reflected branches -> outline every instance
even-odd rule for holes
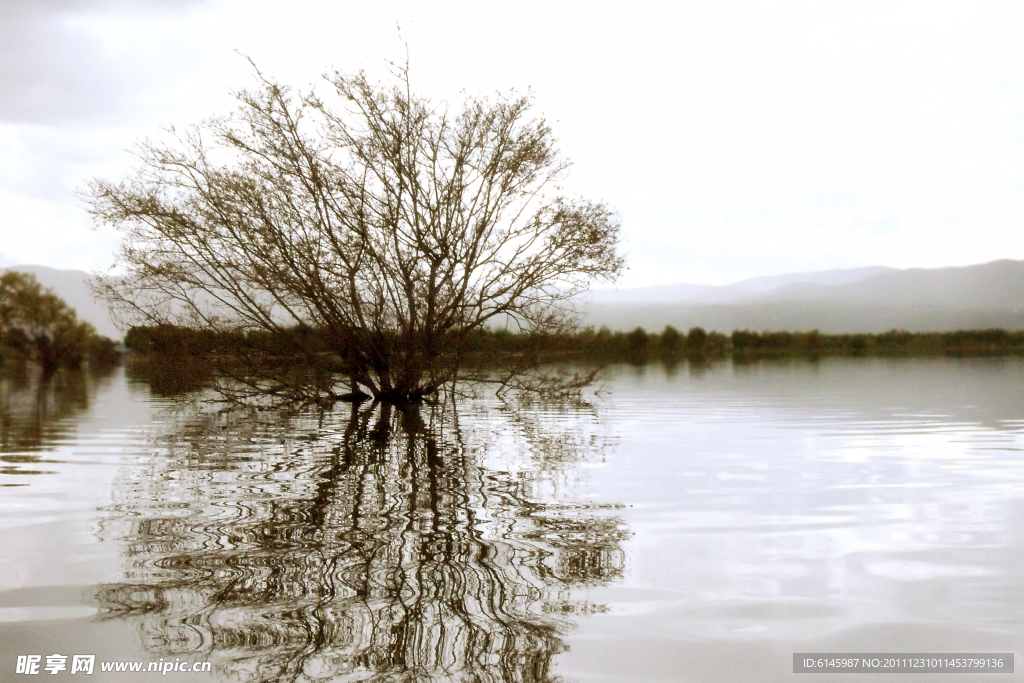
[[[34,467],[39,464],[54,462],[35,454],[47,450],[75,429],[73,417],[88,408],[90,397],[95,391],[96,385],[110,375],[110,367],[91,373],[63,369],[47,374],[32,366],[22,365],[6,369],[0,375],[0,475],[26,475],[47,473]],[[2,480],[1,485],[17,485]]]
[[[201,653],[241,680],[305,680],[338,677],[355,680],[402,680],[547,681],[573,614],[602,608],[572,600],[571,588],[612,582],[623,574],[625,526],[612,511],[576,502],[564,486],[580,461],[601,456],[600,425],[584,411],[515,411],[534,415],[531,431],[491,404],[477,403],[459,414],[444,404],[420,411],[383,404],[350,408],[346,415],[331,412],[287,417],[275,413],[207,415],[172,424],[147,466],[125,472],[103,525],[103,537],[126,545],[126,581],[101,588],[96,598],[107,616],[139,619],[147,647],[161,654]],[[552,438],[574,421],[586,436],[572,440]]]

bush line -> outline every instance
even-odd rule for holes
[[[815,330],[799,332],[761,332],[737,330],[728,335],[695,327],[684,333],[667,325],[661,332],[649,332],[640,327],[628,332],[586,327],[574,333],[552,334],[518,334],[505,330],[478,330],[471,333],[460,346],[475,362],[486,364],[488,358],[506,357],[510,354],[530,354],[553,360],[565,359],[604,362],[637,362],[656,358],[706,360],[730,357],[738,361],[774,358],[844,356],[1001,356],[1024,355],[1024,331],[994,329],[915,333],[899,330],[876,334],[824,334]],[[139,355],[204,356],[256,348],[286,357],[298,346],[308,350],[320,346],[316,330],[296,329],[274,334],[263,332],[220,333],[165,326],[131,328],[125,339],[126,348]]]

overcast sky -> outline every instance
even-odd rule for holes
[[[75,192],[89,177],[120,178],[132,164],[131,145],[171,124],[185,124],[233,109],[228,91],[253,84],[253,73],[238,51],[252,57],[264,72],[286,83],[306,87],[330,67],[386,76],[385,59],[402,59],[408,43],[414,88],[436,100],[457,100],[460,91],[532,90],[573,165],[570,189],[618,208],[622,217],[628,268],[620,287],[685,282],[720,284],[761,275],[859,266],[942,267],[1024,256],[1024,1],[707,1],[598,6],[533,0],[511,3],[356,3],[298,0],[287,4],[254,0],[1,0],[0,22],[0,265],[33,263],[89,271],[111,266],[118,235],[109,228],[94,229]]]

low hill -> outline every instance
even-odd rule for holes
[[[641,326],[655,331],[669,324],[683,330],[696,326],[726,332],[741,328],[757,331],[818,329],[825,333],[883,332],[894,328],[912,331],[944,331],[998,327],[1024,330],[1024,261],[1002,260],[984,264],[957,268],[899,270],[877,267],[796,274],[753,279],[721,287],[686,285],[591,292],[584,307],[586,324],[626,330]]]

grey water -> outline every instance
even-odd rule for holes
[[[0,680],[19,680],[18,658],[36,654],[46,680],[71,680],[71,656],[95,655],[93,680],[388,681],[789,681],[793,652],[1016,652],[1024,652],[1024,366],[1018,359],[840,359],[815,362],[613,367],[583,402],[502,402],[488,395],[415,411],[348,405],[320,413],[227,413],[164,396],[123,372],[42,383],[33,375],[0,379]],[[103,662],[210,662],[211,672],[131,673],[99,670]],[[798,674],[798,680],[863,680],[863,675]],[[1020,674],[978,674],[954,680],[1006,680]],[[67,670],[46,671],[51,655],[67,656]],[[905,680],[906,674],[871,674],[871,681]]]

